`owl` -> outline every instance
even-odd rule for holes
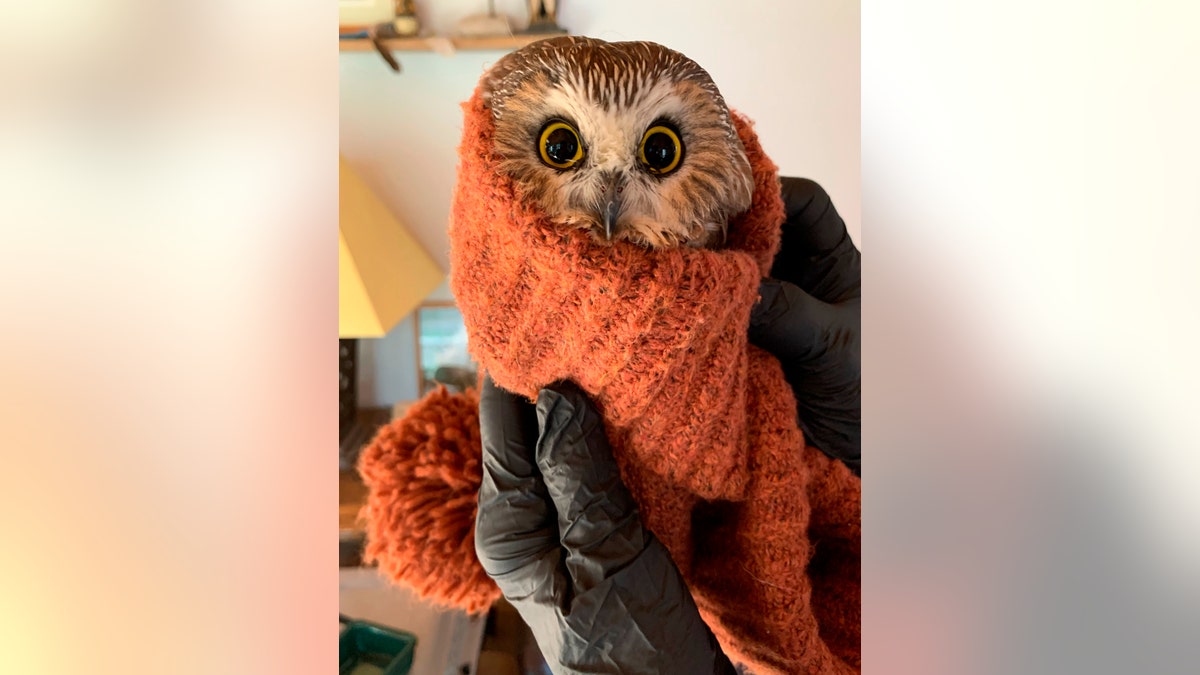
[[[685,55],[652,42],[608,42],[591,38],[570,36],[537,41],[500,59],[481,79],[481,95],[493,118],[495,150],[501,171],[511,177],[524,199],[533,200],[554,224],[589,231],[599,243],[625,240],[653,248],[681,246],[716,247],[724,241],[728,220],[750,208],[753,185],[751,167],[724,100],[708,73]]]

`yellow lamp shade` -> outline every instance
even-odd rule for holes
[[[339,155],[339,336],[345,338],[382,337],[445,279],[443,271],[346,162]]]

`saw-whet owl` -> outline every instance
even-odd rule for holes
[[[691,246],[715,247],[722,243],[729,220],[750,208],[753,183],[750,165],[724,100],[708,73],[685,55],[652,42],[612,42],[573,36],[538,41],[503,57],[483,76],[481,93],[493,116],[495,147],[501,170],[512,177],[523,198],[534,200],[550,220],[565,227],[587,229],[602,243],[622,239],[650,247]]]

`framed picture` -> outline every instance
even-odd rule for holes
[[[415,314],[414,323],[419,395],[421,396],[440,385],[444,385],[453,391],[459,391],[476,385],[478,368],[469,355],[467,348],[467,334],[460,310],[451,302],[431,302],[420,305]]]

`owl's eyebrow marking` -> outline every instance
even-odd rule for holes
[[[578,125],[571,115],[564,113],[553,112],[555,113],[546,114],[543,123],[548,123],[554,121],[559,121],[564,122],[578,129]]]
[[[666,126],[678,133],[682,132],[680,126],[672,117],[663,115],[656,118],[646,127],[647,130],[655,126]]]

